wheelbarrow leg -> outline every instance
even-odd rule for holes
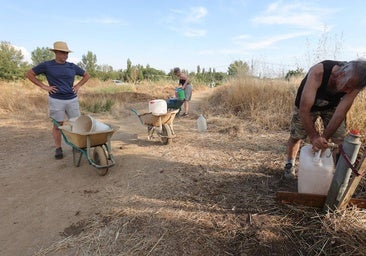
[[[73,150],[73,162],[76,167],[79,167],[81,162],[82,154],[82,152],[77,149],[73,147],[72,152]],[[79,154],[78,160],[77,158],[77,154]]]
[[[169,125],[171,130],[172,135],[175,135],[175,132],[173,127],[173,123]]]
[[[105,148],[105,149],[107,157],[108,160],[113,162],[113,156],[111,150],[111,136],[109,133],[107,136],[107,141],[105,145],[104,144]]]
[[[155,130],[155,127],[154,127],[150,125],[148,127],[148,140],[151,140],[153,138],[153,134]]]

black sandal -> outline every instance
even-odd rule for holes
[[[58,159],[62,159],[63,157],[63,152],[61,147],[57,148],[56,147],[55,154],[55,158]]]

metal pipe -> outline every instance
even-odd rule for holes
[[[340,155],[337,163],[336,168],[328,194],[326,200],[323,210],[326,211],[329,209],[331,210],[335,210],[339,204],[342,197],[347,188],[350,178],[352,171],[348,164],[347,160],[341,155]],[[358,131],[352,130],[345,138],[342,144],[342,148],[343,150],[350,160],[350,164],[354,164],[358,154],[361,144],[360,135]]]

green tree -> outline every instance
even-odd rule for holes
[[[97,70],[103,72],[107,72],[105,73],[111,72],[113,71],[113,67],[109,65],[98,65],[97,68]]]
[[[109,79],[113,80],[117,80],[117,78],[115,78],[115,76],[113,72],[113,67],[108,65],[98,65],[97,68],[97,73],[96,77],[101,80],[104,81],[108,80]]]
[[[292,78],[293,77],[297,77],[304,76],[304,69],[299,67],[295,70],[289,70],[286,75],[285,78],[288,80]]]
[[[43,48],[37,47],[31,54],[31,59],[34,66],[35,66],[45,61],[48,61],[54,59],[55,56],[53,52],[50,51],[50,48],[42,47]]]
[[[97,75],[97,58],[95,54],[94,54],[90,51],[88,51],[86,55],[82,55],[82,62],[78,64],[83,68],[89,73],[91,77],[96,77]]]
[[[130,59],[128,57],[127,62],[127,68],[125,74],[125,81],[130,82],[132,79],[132,63]]]
[[[143,70],[144,70],[143,66],[142,65],[138,65],[134,68],[136,68],[136,74],[137,72],[136,81],[140,81],[144,80]]]
[[[197,74],[200,74],[201,70],[200,65],[198,65],[197,68]]]
[[[249,70],[249,65],[247,63],[240,60],[239,61],[235,61],[229,65],[228,70],[228,75],[230,76],[234,76],[240,74],[248,74]]]
[[[219,85],[220,84],[224,81],[227,76],[225,73],[221,72],[214,72],[214,79],[215,85]]]
[[[165,77],[165,72],[150,67],[150,65],[148,65],[142,70],[143,72],[143,79],[144,79],[151,81],[158,81]]]
[[[28,67],[27,63],[23,61],[24,56],[20,50],[18,50],[8,42],[2,41],[0,44],[0,79],[9,80],[15,80],[24,77],[25,72]]]

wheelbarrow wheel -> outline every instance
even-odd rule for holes
[[[172,143],[172,131],[169,125],[167,124],[163,124],[162,127],[162,135],[161,140],[162,138],[162,142],[164,145],[168,145]]]
[[[108,158],[106,153],[103,147],[102,146],[98,146],[94,148],[93,155],[93,160],[95,164],[102,166],[107,166],[108,164]],[[108,170],[108,168],[96,168],[96,173],[97,171],[98,175],[103,176],[107,174]]]

